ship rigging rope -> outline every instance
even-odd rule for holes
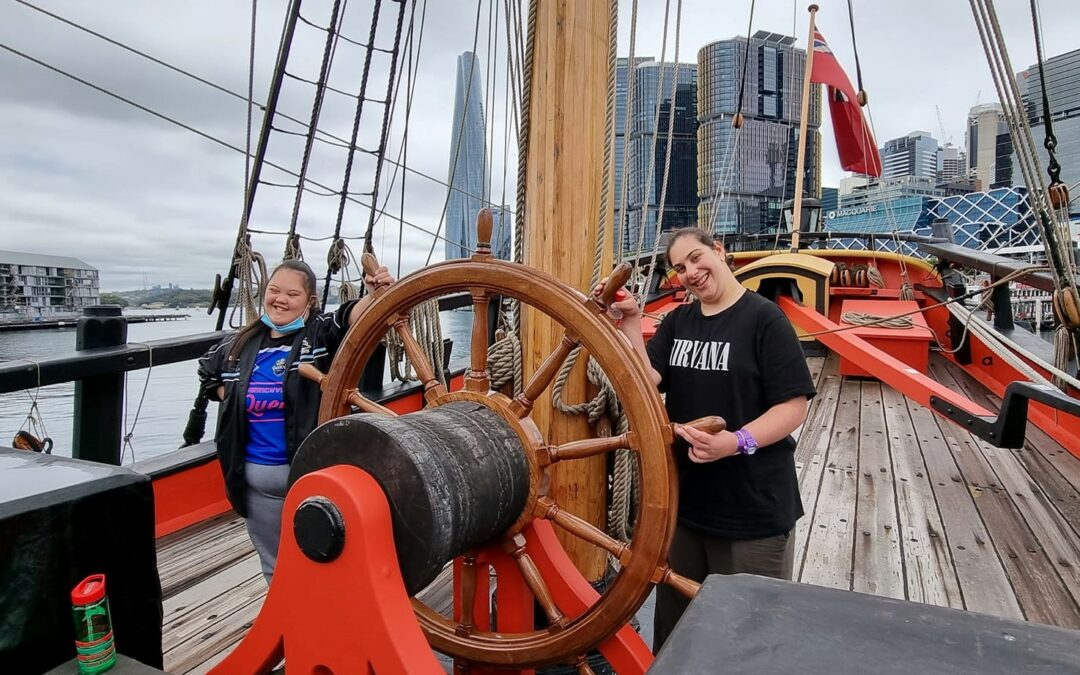
[[[643,308],[646,300],[653,271],[659,263],[661,239],[672,158],[675,121],[676,100],[680,70],[679,58],[682,10],[682,0],[677,0],[676,6],[675,39],[668,110],[665,160],[658,205],[652,250],[646,264],[642,266],[642,281],[638,298],[639,307]],[[654,150],[659,131],[657,126],[654,130]],[[650,192],[655,183],[649,180],[646,194]],[[648,208],[647,203],[642,210],[647,216]],[[664,70],[662,66],[660,79],[662,83]],[[660,102],[658,97],[657,109],[659,113]],[[635,256],[636,263],[640,256]]]
[[[170,70],[240,101],[249,102],[247,97],[193,73],[162,60],[68,19],[39,7],[25,0],[15,0],[20,3],[51,18]],[[9,48],[9,50],[42,66],[69,77],[140,109],[220,144],[225,145],[218,140],[123,98],[97,87],[26,55]],[[406,172],[411,173],[447,188],[478,200],[484,201],[482,197],[450,185],[441,179],[414,168],[386,158],[385,161]],[[326,138],[316,137],[319,142],[349,148],[346,140],[320,128],[316,128],[316,134]],[[278,110],[275,116],[296,124],[306,129],[308,123]],[[266,104],[251,98],[249,105],[262,109]],[[231,149],[244,153],[243,149],[227,146]],[[421,22],[421,41],[423,33],[423,16]],[[267,162],[268,167],[281,168]],[[384,215],[384,210],[379,210],[380,215]],[[358,147],[353,150],[365,151]],[[279,130],[285,133],[296,133]]]
[[[632,263],[635,275],[631,277],[631,286],[641,305],[641,299],[645,294],[649,279],[641,277],[638,263],[644,249],[646,227],[655,184],[656,149],[658,145],[665,68],[670,64],[666,63],[671,0],[665,0],[664,18],[662,28],[660,61],[657,67],[657,81],[653,109],[651,131],[651,146],[649,154],[649,160],[642,184],[641,200],[637,214],[637,236]],[[633,108],[627,107],[627,117],[633,117]],[[665,154],[670,159],[671,149],[669,144]],[[675,105],[673,100],[669,108],[673,113]],[[676,39],[680,31],[677,24],[675,29]],[[631,154],[624,149],[624,158]],[[673,77],[673,81],[677,82],[677,78]],[[626,142],[631,139],[627,135]]]
[[[1055,307],[1069,305],[1075,310],[1080,301],[1076,286],[1076,267],[1070,246],[1071,242],[1067,225],[1048,201],[1050,193],[1041,175],[1034,141],[1016,81],[992,0],[969,0],[1006,120],[1009,126],[1019,163],[1028,187],[1028,198],[1043,240],[1051,273],[1055,283]],[[1060,326],[1055,332],[1055,366],[1062,370],[1067,367],[1070,355],[1080,353],[1080,320],[1073,313],[1056,311]],[[1037,7],[1033,6],[1033,21],[1037,49],[1042,52]],[[1040,71],[1043,65],[1040,58]]]
[[[628,146],[631,138],[632,118],[631,111],[633,107],[636,77],[636,40],[638,20],[638,0],[633,0],[631,7],[629,49],[627,60],[626,91],[624,106],[623,145],[623,154],[621,159],[618,207],[617,211],[619,218],[617,225],[618,232],[616,254],[621,259],[624,253],[626,243],[624,239],[629,221],[626,209],[627,205],[629,157],[629,150]]]
[[[459,122],[457,132],[458,142],[454,148],[450,165],[450,177],[448,182],[452,185],[455,181],[461,148],[464,144],[464,129],[467,116],[464,113],[464,109],[470,97],[474,77],[473,77],[477,60],[476,53],[479,38],[480,22],[482,11],[482,0],[477,0],[476,13],[473,41],[470,53],[473,57],[470,61],[467,83],[464,92],[462,104],[463,113]],[[449,190],[442,207],[436,230],[437,233],[441,233],[446,217],[450,199]],[[433,240],[425,261],[425,265],[429,265],[436,245],[436,240]]]
[[[34,367],[36,376],[36,386],[32,394],[29,389],[24,390],[30,400],[30,408],[18,431],[28,430],[37,440],[42,441],[50,440],[39,405],[39,399],[41,387],[41,368],[39,362],[29,359],[18,357],[10,360],[15,361],[21,361],[30,364]]]
[[[153,367],[153,349],[151,345],[144,343],[127,343],[131,345],[140,346],[147,348],[148,362],[146,376],[144,381],[141,395],[132,422],[128,426],[128,415],[130,408],[130,401],[127,393],[129,372],[124,372],[124,391],[123,408],[124,428],[123,445],[121,451],[120,464],[122,465],[129,449],[133,463],[136,459],[134,446],[132,441],[146,396]]]
[[[304,184],[310,162],[316,129],[320,118],[327,84],[338,42],[336,38],[344,14],[342,5],[349,0],[333,0],[320,70],[310,116],[300,168],[300,187]],[[289,228],[290,239],[295,232],[303,193],[302,189],[297,188]],[[267,115],[272,116],[276,110],[268,110]]]

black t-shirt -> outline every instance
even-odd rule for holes
[[[672,422],[688,422],[708,414],[724,417],[729,431],[735,431],[763,414],[773,406],[799,396],[813,397],[815,390],[798,338],[783,312],[775,304],[748,290],[730,307],[712,316],[704,316],[698,302],[682,306],[668,314],[646,347],[652,365],[661,376],[660,390],[666,392],[666,408]],[[760,449],[752,456],[738,455],[699,465],[688,460],[688,444],[676,435],[674,450],[679,473],[679,522],[687,527],[723,538],[752,539],[787,533],[803,513],[794,461],[794,440],[790,437]]]

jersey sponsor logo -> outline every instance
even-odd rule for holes
[[[282,357],[274,362],[272,369],[273,373],[277,376],[280,377],[285,373],[286,369],[286,358]]]
[[[704,341],[680,339],[675,339],[669,361],[669,366],[688,368],[705,371],[729,371],[728,362],[731,343],[719,341]]]

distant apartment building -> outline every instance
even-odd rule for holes
[[[880,150],[883,170],[882,179],[910,177],[923,178],[931,181],[936,180],[938,167],[937,166],[938,142],[926,131],[913,131],[905,136],[887,141]]]
[[[750,38],[740,37],[709,43],[698,51],[698,222],[703,226],[718,233],[756,234],[780,227],[783,201],[794,197],[802,97],[802,75],[805,69],[806,51],[794,46],[795,38],[760,30]],[[803,193],[816,198],[821,192],[821,92],[814,86],[811,96],[805,154]],[[732,117],[739,111],[745,118],[741,130],[732,127]],[[741,112],[739,108],[740,85],[745,84]],[[748,74],[743,84],[742,73]]]
[[[628,113],[631,117],[631,135],[625,147],[628,154],[628,195],[624,252],[635,252],[640,243],[643,250],[653,250],[658,223],[664,231],[694,224],[697,220],[697,150],[696,91],[697,69],[695,64],[649,62],[637,64],[634,86],[634,93]],[[671,150],[667,149],[670,119]],[[664,188],[665,172],[667,176],[666,192]],[[666,166],[670,154],[670,167]]]
[[[488,193],[488,175],[486,144],[486,128],[483,107],[482,70],[477,56],[471,52],[465,52],[458,57],[456,64],[456,82],[451,136],[449,174],[449,192],[446,213],[445,260],[469,257],[476,246],[476,217],[481,208],[487,205]]]
[[[84,307],[99,304],[99,279],[97,269],[76,258],[0,250],[0,312],[17,312],[34,316],[81,311]]]
[[[998,159],[998,139],[1000,134],[1009,132],[1000,103],[989,103],[974,106],[969,111],[967,123],[967,155],[969,171],[977,180],[981,189],[987,189],[995,181]]]
[[[1047,96],[1049,101],[1053,130],[1057,143],[1055,155],[1061,166],[1061,179],[1070,186],[1080,181],[1080,49],[1047,59],[1044,63]],[[1044,146],[1046,130],[1043,108],[1043,89],[1036,64],[1016,76],[1035,143],[1043,179],[1047,180],[1048,153]],[[1013,184],[1022,184],[1023,178],[1018,169],[1013,171]]]
[[[944,146],[938,148],[936,152],[936,180],[939,184],[946,183],[965,177],[968,173],[966,153],[961,149],[947,142]]]

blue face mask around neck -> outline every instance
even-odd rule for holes
[[[263,312],[260,321],[268,327],[280,333],[285,334],[293,333],[303,328],[305,323],[303,314],[287,324],[281,326],[274,324],[267,314]]]

